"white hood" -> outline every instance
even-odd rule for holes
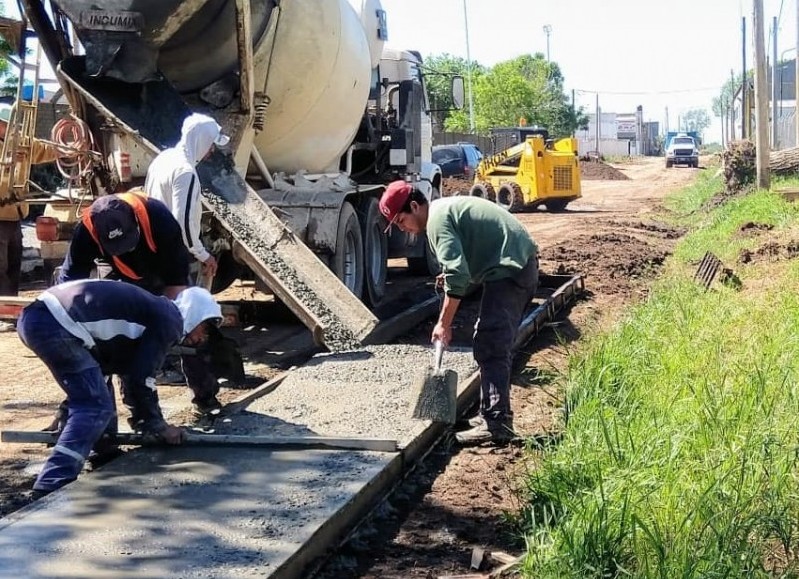
[[[225,146],[229,140],[227,136],[222,134],[220,125],[209,116],[197,113],[193,113],[184,120],[182,127],[179,145],[183,150],[189,162],[195,165],[210,151],[212,145]]]
[[[183,317],[183,333],[185,337],[188,334],[204,321],[211,319],[216,319],[221,321],[222,317],[221,309],[219,305],[207,290],[197,287],[189,287],[179,293],[174,302]]]

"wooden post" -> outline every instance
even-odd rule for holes
[[[755,63],[754,74],[755,85],[756,133],[755,137],[756,153],[757,186],[762,189],[770,189],[769,155],[770,151],[769,140],[768,105],[767,70],[765,52],[763,9],[763,0],[754,0],[753,15],[753,30]]]

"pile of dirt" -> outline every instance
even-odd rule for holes
[[[468,195],[473,184],[472,180],[467,179],[460,177],[444,177],[442,184],[442,196]]]
[[[585,180],[629,180],[628,176],[620,170],[600,160],[580,161],[580,170],[581,178]]]
[[[738,263],[745,264],[760,262],[770,262],[795,259],[799,254],[799,241],[793,240],[786,243],[779,243],[775,241],[769,241],[753,251],[744,249],[739,252]]]
[[[589,236],[580,236],[568,242],[542,249],[540,256],[542,264],[547,264],[549,269],[559,274],[576,273],[583,273],[591,290],[605,294],[621,294],[628,295],[631,291],[631,282],[650,278],[663,264],[671,250],[659,244],[653,244],[631,235],[623,233],[603,233]]]
[[[769,231],[773,229],[772,225],[768,224],[752,222],[747,222],[739,227],[738,232],[739,237],[753,237],[764,231]]]
[[[757,174],[756,163],[756,147],[754,143],[748,140],[732,141],[721,154],[724,179],[726,192],[730,194],[736,193],[754,183]]]

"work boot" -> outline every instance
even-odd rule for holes
[[[171,369],[165,369],[160,371],[156,374],[155,379],[157,385],[179,385],[186,384],[186,379],[182,372]]]
[[[514,435],[512,424],[512,419],[506,419],[499,421],[487,421],[479,417],[474,417],[481,419],[479,424],[477,424],[468,430],[456,433],[456,441],[463,446],[474,446],[489,443],[500,445],[506,444],[511,441]],[[478,422],[474,418],[469,421]]]
[[[218,416],[222,410],[222,405],[214,395],[209,398],[204,400],[194,401],[192,411],[196,418],[212,418]]]

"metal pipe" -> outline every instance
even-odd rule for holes
[[[266,181],[270,188],[274,189],[275,187],[274,179],[272,178],[271,174],[260,153],[254,145],[251,150],[251,157],[254,163]]]

